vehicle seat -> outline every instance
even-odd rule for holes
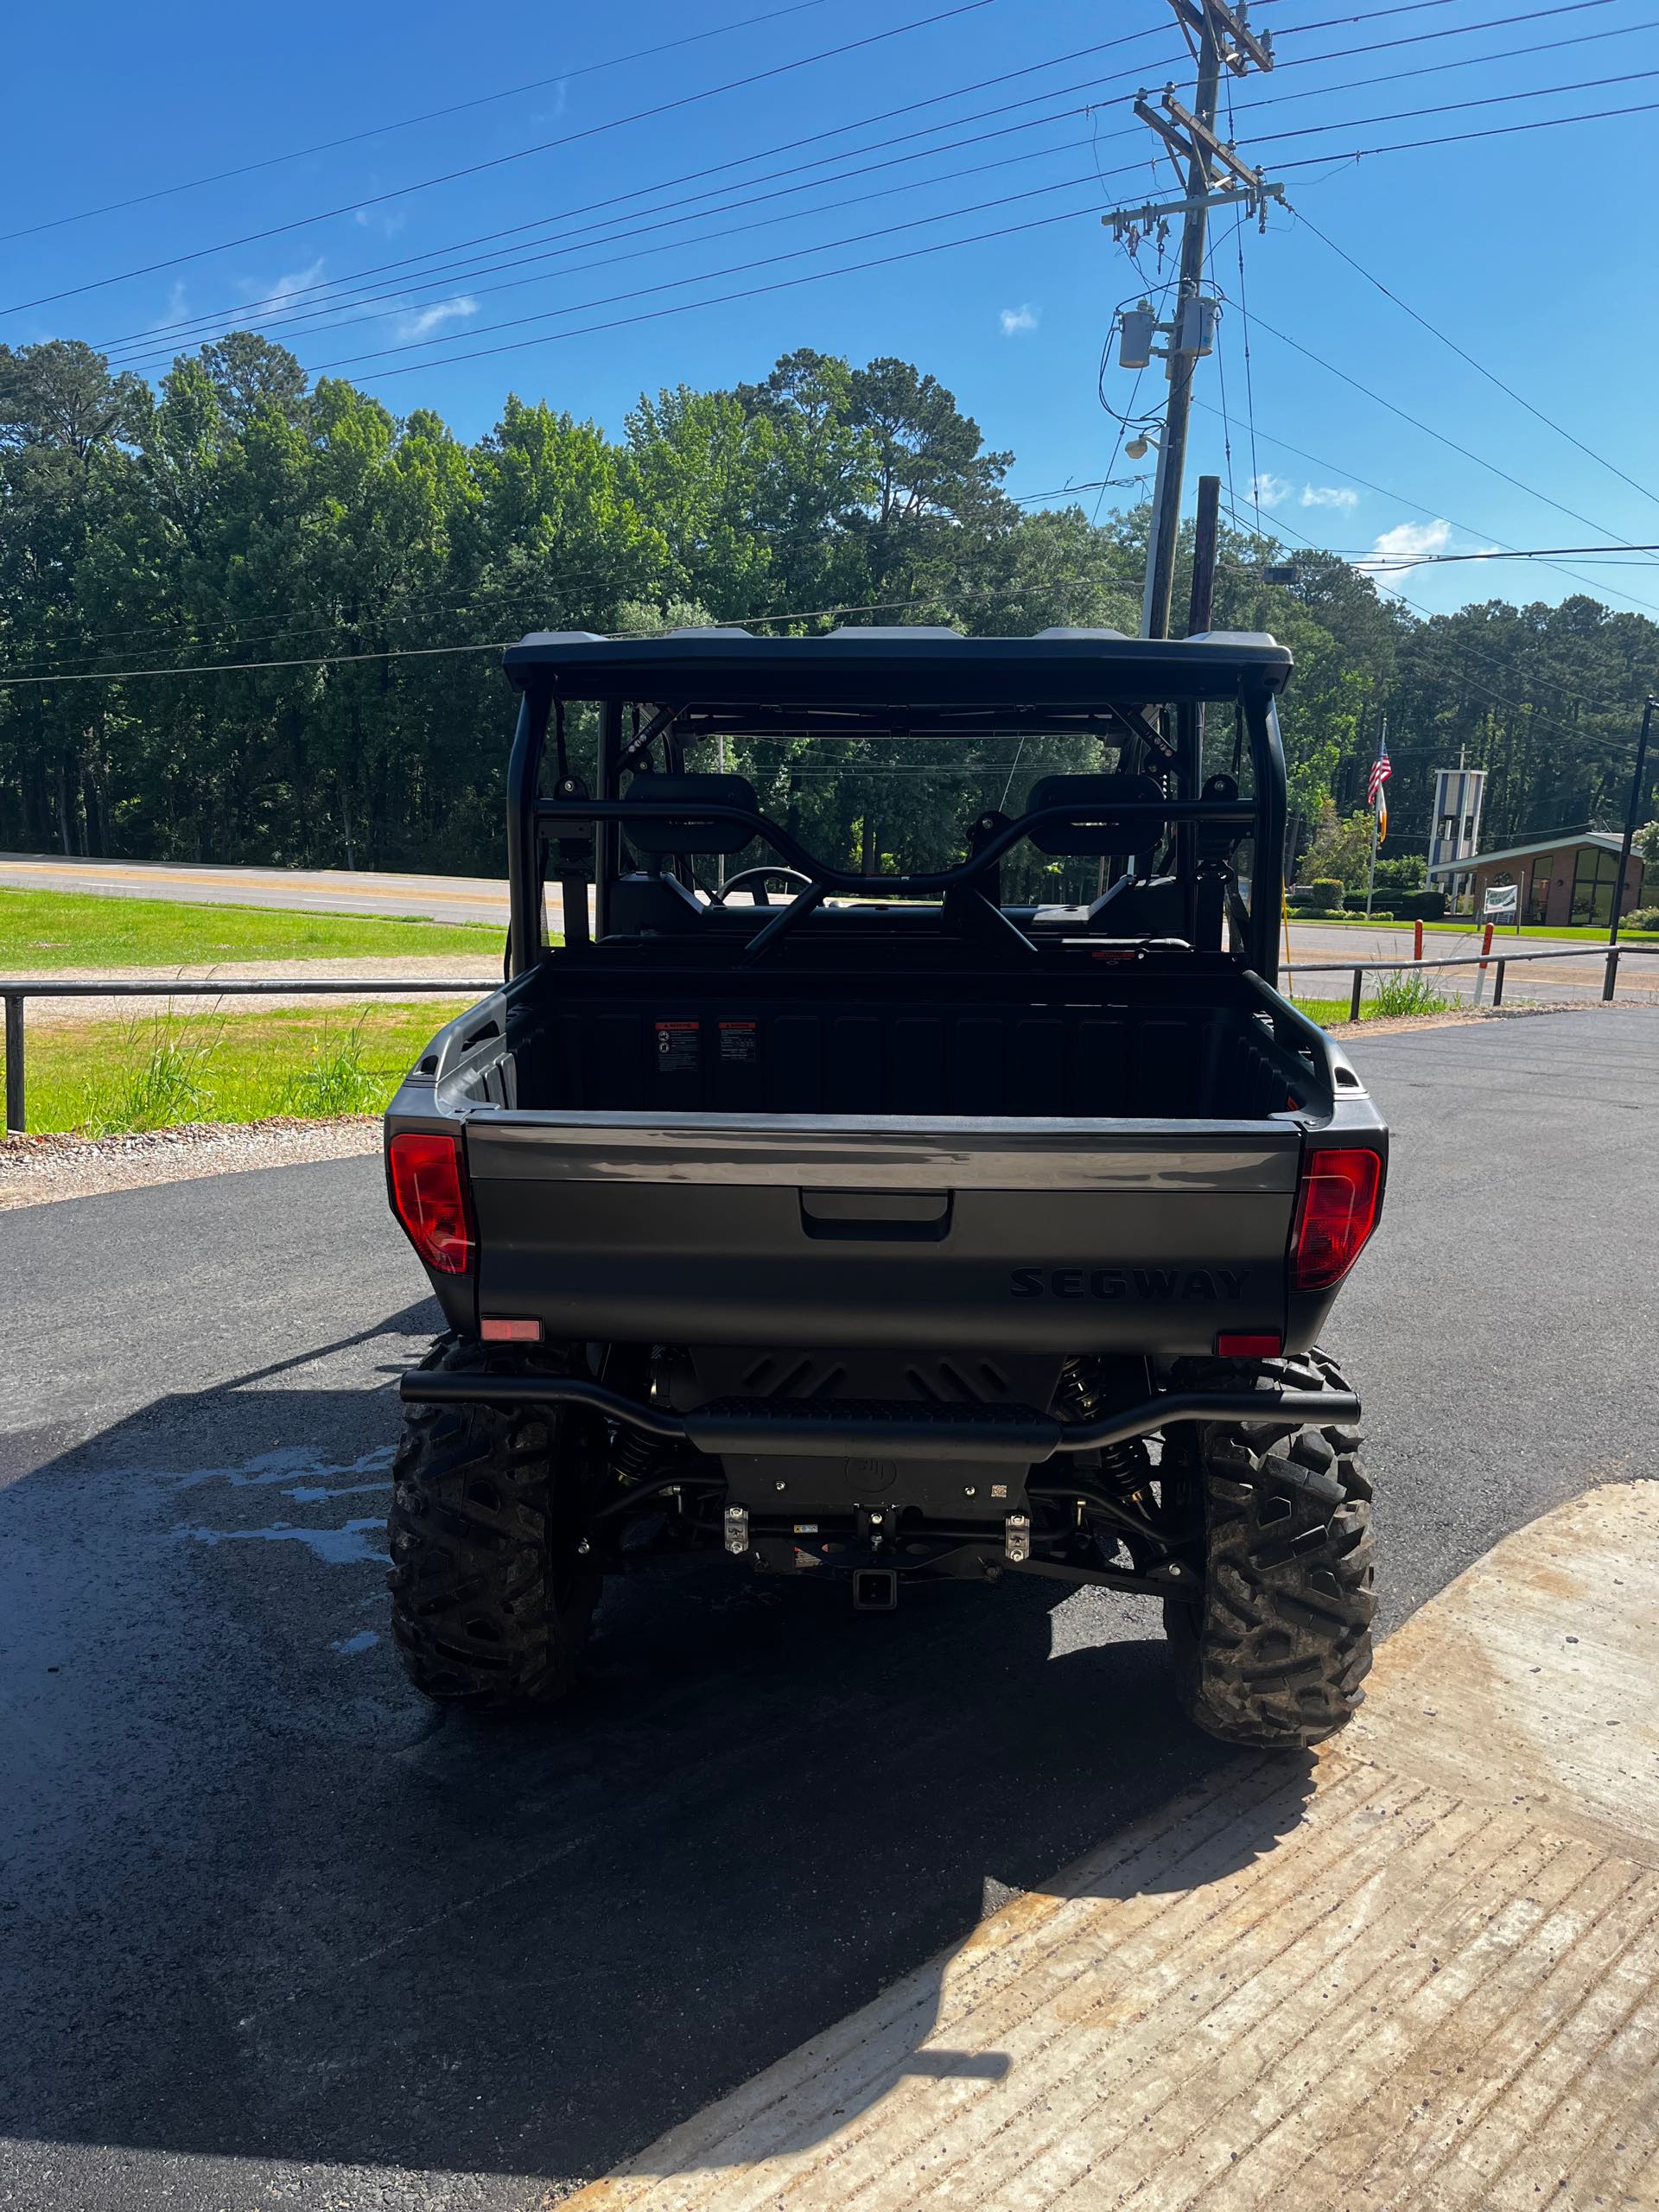
[[[1113,806],[1128,802],[1160,803],[1166,797],[1155,779],[1146,772],[1091,775],[1056,775],[1039,779],[1030,794],[1027,810],[1033,812],[1057,806],[1077,807],[1079,818],[1072,823],[1053,824],[1033,833],[1032,842],[1041,851],[1054,857],[1112,857],[1133,860],[1137,874],[1149,869],[1163,824],[1154,817],[1128,818],[1112,814]]]
[[[1029,810],[1064,805],[1078,807],[1080,819],[1033,834],[1033,842],[1052,856],[1115,858],[1129,861],[1132,871],[1109,887],[1088,909],[1089,934],[1128,938],[1184,939],[1186,925],[1185,895],[1176,877],[1152,875],[1154,858],[1164,823],[1156,818],[1113,816],[1112,806],[1128,801],[1157,803],[1166,796],[1153,775],[1143,773],[1052,776],[1039,780],[1030,795]]]
[[[620,875],[613,886],[610,917],[611,931],[621,936],[659,936],[702,928],[712,918],[711,910],[677,877],[664,873],[664,861],[676,855],[723,855],[739,852],[753,841],[747,825],[696,817],[696,804],[722,804],[758,811],[757,794],[748,779],[734,773],[673,774],[639,771],[632,777],[622,801],[644,800],[685,805],[689,810],[683,823],[643,819],[621,824],[625,841],[645,863],[642,872]]]
[[[752,785],[745,777],[731,773],[677,774],[636,772],[623,797],[623,804],[639,800],[684,805],[688,810],[684,822],[641,821],[623,823],[624,836],[633,850],[649,861],[679,853],[728,855],[741,851],[753,841],[754,834],[746,824],[696,818],[696,804],[732,806],[759,812],[757,796]]]

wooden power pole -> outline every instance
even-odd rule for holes
[[[1155,323],[1147,305],[1121,324],[1120,366],[1146,367],[1154,351],[1166,359],[1169,390],[1156,473],[1141,621],[1143,636],[1164,639],[1169,632],[1193,382],[1198,360],[1212,351],[1218,303],[1204,289],[1209,213],[1216,206],[1242,203],[1264,222],[1267,200],[1282,196],[1282,187],[1268,183],[1215,133],[1220,79],[1224,67],[1237,76],[1274,66],[1270,40],[1258,40],[1246,25],[1244,8],[1217,0],[1169,0],[1196,58],[1197,77],[1192,108],[1185,106],[1167,86],[1156,110],[1143,93],[1135,101],[1135,114],[1161,139],[1184,178],[1185,195],[1179,201],[1115,212],[1104,219],[1118,237],[1134,236],[1179,213],[1183,219],[1174,312],[1169,323]],[[1154,330],[1167,336],[1166,346],[1151,346]]]

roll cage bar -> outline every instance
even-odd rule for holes
[[[1205,853],[1254,837],[1253,884],[1245,938],[1248,964],[1268,983],[1277,983],[1281,862],[1287,822],[1286,768],[1275,702],[1291,669],[1290,653],[1263,635],[1213,635],[1175,643],[1131,640],[1109,633],[1052,632],[1032,639],[968,639],[953,632],[858,630],[814,639],[756,639],[745,632],[709,631],[629,643],[575,633],[536,635],[507,650],[504,664],[521,697],[507,779],[511,974],[525,973],[543,958],[543,848],[551,840],[570,863],[594,844],[599,934],[602,937],[626,822],[718,823],[740,827],[810,881],[750,943],[751,956],[831,895],[965,899],[1033,948],[980,887],[1007,850],[1037,832],[1090,823],[1102,810],[1058,804],[977,823],[969,855],[947,869],[875,878],[828,866],[760,810],[710,801],[661,801],[620,793],[620,777],[660,739],[672,766],[685,743],[714,734],[963,735],[1016,728],[1114,738],[1189,793],[1198,786],[1203,705],[1232,703],[1249,740],[1255,795],[1240,800],[1230,778],[1213,778],[1201,796],[1111,802],[1112,821],[1173,826],[1189,869]],[[570,774],[563,745],[564,709],[574,702],[599,705],[598,794]],[[543,755],[556,716],[560,760],[554,797],[541,796]],[[1173,741],[1154,717],[1159,706],[1173,709]]]

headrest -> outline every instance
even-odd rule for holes
[[[623,802],[645,800],[685,807],[684,822],[642,821],[623,823],[624,837],[638,854],[655,857],[683,853],[703,855],[737,854],[753,841],[754,833],[744,824],[697,818],[696,806],[717,804],[758,811],[757,796],[748,779],[735,774],[704,773],[678,775],[652,772],[634,774]]]
[[[1162,824],[1155,817],[1115,817],[1111,810],[1126,802],[1162,803],[1165,796],[1154,778],[1143,772],[1093,775],[1058,775],[1041,779],[1030,792],[1027,812],[1063,806],[1075,809],[1078,818],[1072,823],[1055,823],[1033,832],[1032,842],[1040,851],[1055,857],[1094,856],[1133,857],[1154,850]]]

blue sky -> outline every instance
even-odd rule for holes
[[[1129,109],[1137,85],[1191,84],[1191,62],[1164,0],[621,0],[611,9],[289,9],[277,16],[162,6],[137,14],[90,0],[77,11],[73,79],[54,11],[29,10],[10,27],[9,129],[0,151],[0,228],[53,223],[0,246],[0,296],[16,304],[95,285],[0,315],[0,340],[80,336],[156,374],[175,346],[249,320],[404,410],[430,404],[468,437],[488,429],[509,389],[595,418],[614,434],[640,391],[757,378],[787,348],[905,357],[937,374],[1015,462],[1007,488],[1021,495],[1131,474],[1096,391],[1113,309],[1171,269],[1147,245],[1136,268],[1097,219],[1101,207],[1169,189]],[[1456,551],[1659,540],[1659,445],[1652,368],[1659,328],[1650,157],[1659,105],[1659,0],[1431,0],[1411,9],[1338,0],[1259,0],[1252,21],[1274,34],[1281,67],[1235,89],[1238,143],[1286,183],[1293,210],[1243,234],[1255,437],[1252,459],[1234,226],[1220,226],[1213,278],[1227,298],[1220,356],[1200,367],[1192,473],[1222,470],[1243,508],[1257,478],[1268,522],[1344,550]],[[1581,588],[1659,613],[1659,555],[1417,568],[1391,581],[1428,609],[1496,596],[1554,600]],[[1507,398],[1338,257],[1328,238],[1634,484]],[[1352,149],[1651,103],[1656,111],[1344,162]],[[660,309],[1001,230],[1008,234],[669,315]],[[54,219],[253,162],[269,165],[80,221]],[[1519,93],[1496,105],[1395,121],[1401,112]],[[1109,365],[1106,397],[1127,408],[1134,378]],[[711,29],[718,34],[614,67],[618,57]],[[461,102],[479,103],[404,129],[381,127]],[[1331,371],[1391,398],[1408,423]],[[269,158],[370,131],[298,160]]]

